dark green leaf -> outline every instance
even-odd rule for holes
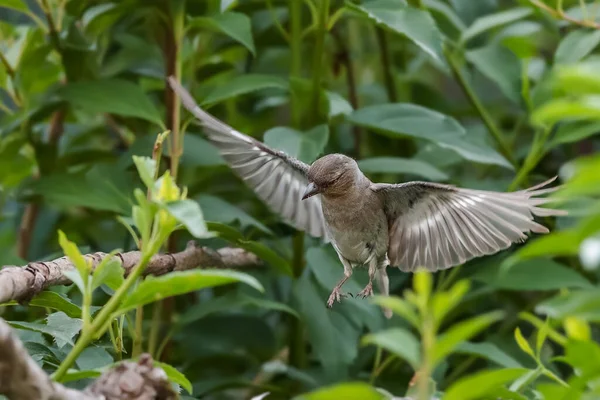
[[[448,175],[430,164],[417,159],[406,159],[395,157],[372,157],[374,158],[361,159],[358,163],[361,170],[366,173],[382,173],[405,174],[419,176],[434,181],[444,181],[448,179]]]
[[[27,5],[24,0],[0,0],[0,7],[4,7],[12,9],[19,11],[26,12],[28,9]]]
[[[237,242],[239,246],[253,253],[266,262],[279,272],[289,276],[293,276],[292,268],[289,262],[285,259],[279,255],[273,250],[261,243],[254,241],[243,240],[238,242]]]
[[[239,208],[217,197],[203,194],[197,198],[198,201],[204,214],[208,215],[212,221],[219,222],[226,224],[230,224],[235,221],[238,221],[243,228],[252,226],[267,234],[272,235],[273,233],[269,228]],[[208,230],[213,230],[209,225]]]
[[[70,301],[66,298],[55,292],[47,291],[43,291],[26,304],[26,305],[48,308],[66,313],[69,317],[78,318],[81,316],[81,308]],[[17,301],[11,301],[11,302],[0,304],[0,306],[13,305],[17,305]],[[79,276],[76,271],[70,271],[78,276]]]
[[[122,313],[138,306],[148,304],[165,298],[196,291],[204,288],[213,287],[238,282],[244,283],[260,291],[264,291],[262,285],[252,276],[242,273],[233,271],[204,269],[206,270],[197,270],[177,272],[172,272],[167,275],[156,277],[149,277],[139,284],[137,288],[129,295],[120,307],[118,312]]]
[[[225,34],[243,45],[254,55],[255,53],[255,48],[252,34],[250,18],[244,14],[228,11],[208,17],[200,17],[194,18],[188,23],[191,26],[210,29]]]
[[[544,301],[538,304],[534,310],[538,313],[543,314],[555,319],[561,320],[570,317],[577,317],[590,322],[595,322],[600,321],[600,293],[597,288],[587,290],[579,290],[565,293]]]
[[[47,319],[47,324],[34,323],[18,321],[6,321],[12,326],[17,328],[24,329],[47,334],[53,337],[58,347],[61,348],[68,344],[73,345],[73,337],[81,330],[82,324],[82,320],[78,318],[71,318],[63,312],[59,312],[48,315]]]
[[[549,147],[553,148],[561,144],[577,142],[584,139],[600,133],[600,122],[589,123],[585,122],[586,123],[566,123],[559,126],[554,136],[550,142]]]
[[[113,363],[114,361],[112,357],[105,349],[100,347],[90,346],[85,349],[80,355],[77,359],[76,363],[78,367],[82,370],[96,370],[109,365]]]
[[[298,131],[294,129],[285,127],[278,127],[268,130],[264,135],[264,141],[266,145],[275,148],[303,161],[311,164],[316,158],[322,154],[329,137],[329,130],[327,125],[320,125],[304,133]]]
[[[463,353],[480,356],[489,360],[505,368],[514,368],[521,367],[521,364],[509,355],[496,346],[495,344],[487,342],[480,343],[464,342],[457,346],[455,352],[459,353]]]
[[[285,80],[276,76],[269,75],[249,74],[245,74],[236,77],[221,84],[208,94],[202,103],[204,105],[211,105],[235,97],[261,90],[271,88],[288,91],[288,82]]]
[[[362,340],[363,344],[371,344],[382,348],[394,354],[408,362],[416,372],[420,366],[419,341],[407,330],[400,328],[392,328],[383,331],[367,335]]]
[[[205,223],[202,211],[198,203],[192,200],[186,199],[165,204],[170,214],[186,227],[189,232],[196,238],[205,238],[213,236],[208,230]]]
[[[117,79],[105,79],[93,81],[69,83],[60,89],[60,93],[64,99],[70,103],[73,107],[81,108],[89,112],[98,114],[105,113],[110,113],[130,117],[138,117],[154,123],[163,128],[165,127],[159,112],[139,86],[129,81]]]
[[[600,30],[577,29],[568,33],[561,41],[554,56],[554,64],[571,64],[579,61],[595,49],[600,42]]]
[[[394,104],[385,104],[366,107],[359,109],[349,116],[349,121],[353,123],[385,134],[392,137],[403,137],[407,136],[431,141],[442,147],[451,149],[466,159],[485,164],[493,164],[512,169],[511,164],[492,148],[469,141],[465,130],[455,119],[437,112],[417,105],[405,103],[398,103]]]
[[[465,42],[482,33],[509,23],[519,20],[528,16],[532,13],[532,8],[513,8],[508,10],[481,17],[474,21],[472,25],[467,28],[462,34],[461,41]]]
[[[430,14],[425,11],[408,6],[401,0],[375,0],[359,5],[347,2],[346,6],[377,23],[382,25],[394,32],[404,35],[412,41],[436,61],[440,65],[445,66],[445,59],[443,55],[442,44],[442,36]]]
[[[474,64],[479,71],[498,86],[504,95],[516,104],[522,104],[521,89],[521,62],[513,52],[498,44],[492,44],[469,51],[467,51],[465,55],[468,60]]]

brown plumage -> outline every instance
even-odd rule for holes
[[[372,183],[361,171],[353,159],[341,154],[329,154],[308,165],[284,153],[273,149],[237,131],[203,111],[184,88],[170,77],[169,84],[181,98],[184,106],[200,120],[208,137],[236,173],[276,212],[285,220],[296,228],[332,243],[344,268],[344,276],[332,291],[327,303],[330,307],[344,295],[340,288],[352,274],[353,266],[368,265],[369,283],[358,295],[364,297],[372,295],[372,283],[374,279],[385,296],[389,293],[389,282],[386,269],[389,264],[406,272],[413,272],[420,267],[435,271],[461,264],[473,258],[491,254],[507,248],[513,243],[526,241],[528,232],[547,233],[548,229],[533,220],[534,216],[551,216],[566,215],[565,211],[538,207],[550,200],[538,196],[551,192],[558,188],[545,188],[554,178],[528,189],[509,193],[457,188],[449,185],[416,181],[400,184]],[[390,311],[386,309],[386,316],[391,317]]]

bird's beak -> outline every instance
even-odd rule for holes
[[[310,182],[306,187],[306,188],[303,194],[302,199],[303,200],[307,199],[315,195],[320,193],[320,189],[312,182]]]

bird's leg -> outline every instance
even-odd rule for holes
[[[369,281],[368,283],[362,291],[357,294],[357,296],[364,298],[368,297],[373,295],[373,286],[372,282],[374,277],[377,270],[377,262],[378,264],[376,257],[373,257],[369,262],[368,273],[369,277]]]
[[[352,273],[352,266],[346,259],[339,255],[339,257],[344,267],[344,276],[336,285],[332,291],[327,302],[327,306],[330,308],[333,306],[334,302],[341,302],[341,298],[348,296],[341,292],[341,288],[346,281],[351,277]]]

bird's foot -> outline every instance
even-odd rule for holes
[[[352,294],[343,293],[340,287],[335,287],[332,291],[327,302],[327,303],[328,308],[331,308],[335,302],[341,302],[341,298],[347,297],[347,296]]]
[[[373,287],[372,282],[369,282],[363,290],[357,294],[357,297],[360,297],[365,298],[371,296],[373,296]]]

